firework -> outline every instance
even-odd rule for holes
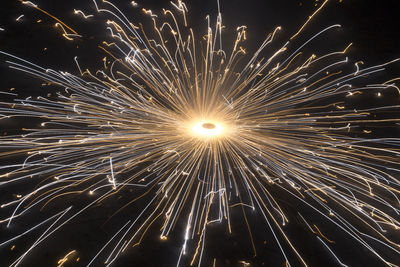
[[[399,227],[399,152],[400,139],[396,137],[374,137],[370,134],[378,127],[394,127],[400,120],[394,117],[382,118],[381,113],[398,112],[399,105],[354,107],[352,98],[362,95],[377,95],[388,92],[399,96],[400,90],[396,85],[397,77],[381,82],[368,82],[372,76],[398,60],[367,67],[360,62],[350,63],[346,55],[350,45],[318,55],[312,53],[312,42],[340,26],[334,25],[322,29],[294,48],[292,44],[328,1],[323,2],[300,28],[276,50],[270,50],[281,28],[277,27],[268,35],[254,54],[248,55],[242,44],[246,37],[246,26],[239,26],[233,44],[227,46],[222,37],[224,28],[219,7],[215,23],[207,16],[207,31],[205,35],[195,33],[188,24],[188,11],[184,2],[178,0],[160,14],[143,8],[148,24],[132,22],[111,2],[94,0],[95,14],[74,9],[75,14],[85,19],[101,16],[106,18],[109,38],[98,46],[106,55],[102,69],[97,71],[83,70],[76,56],[77,75],[45,68],[6,52],[10,68],[27,73],[61,89],[53,96],[29,97],[1,103],[0,112],[3,120],[12,120],[20,117],[38,119],[41,127],[25,127],[23,134],[2,136],[0,143],[2,161],[0,187],[18,191],[1,205],[1,221],[8,233],[15,224],[19,232],[0,242],[2,248],[25,247],[10,266],[22,265],[34,250],[48,242],[71,223],[111,204],[115,210],[107,221],[111,228],[90,255],[75,256],[80,252],[73,248],[65,252],[57,264],[61,266],[73,257],[89,266],[112,265],[122,253],[128,253],[140,245],[148,232],[159,233],[159,242],[165,242],[174,233],[181,236],[179,251],[176,255],[177,266],[201,265],[210,229],[215,225],[222,225],[229,234],[234,234],[234,218],[240,213],[252,251],[256,256],[258,239],[251,227],[251,217],[262,218],[264,228],[285,265],[307,265],[307,259],[302,253],[301,242],[295,242],[289,231],[291,222],[296,220],[336,263],[345,266],[346,262],[340,257],[332,229],[364,250],[366,254],[389,266],[395,266],[400,250],[395,232]],[[72,41],[83,36],[66,23],[33,3],[21,2],[54,19],[64,38]],[[131,216],[112,220],[128,210]],[[296,203],[297,211],[291,210],[287,201]],[[20,245],[20,240],[31,240],[27,246]]]

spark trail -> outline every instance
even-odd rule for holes
[[[238,27],[236,38],[230,46],[222,39],[223,31],[222,17],[219,7],[215,25],[207,16],[207,32],[204,36],[193,31],[187,23],[188,11],[184,2],[178,0],[160,14],[142,8],[152,25],[133,24],[113,2],[93,1],[96,11],[94,15],[107,17],[107,31],[113,41],[104,42],[99,46],[107,55],[103,69],[93,73],[80,67],[78,75],[45,68],[3,51],[10,68],[27,73],[63,89],[54,97],[30,97],[0,104],[1,119],[39,118],[41,127],[25,129],[22,135],[3,136],[0,140],[1,158],[0,188],[9,188],[28,183],[28,190],[1,205],[1,223],[9,227],[44,210],[47,217],[10,239],[1,241],[1,247],[10,245],[31,232],[39,232],[34,242],[9,266],[19,266],[39,244],[46,241],[70,223],[96,206],[109,202],[116,207],[115,216],[137,203],[137,215],[121,223],[87,259],[86,266],[97,266],[95,262],[104,262],[107,266],[113,264],[121,254],[140,244],[152,225],[160,225],[160,240],[168,239],[178,225],[184,225],[177,265],[201,265],[209,229],[214,224],[225,224],[229,233],[233,232],[231,215],[233,211],[242,213],[255,256],[257,251],[248,217],[259,216],[283,260],[288,265],[308,265],[298,246],[288,235],[286,227],[294,218],[299,218],[315,239],[340,265],[347,266],[336,253],[335,241],[302,212],[295,214],[286,210],[282,199],[283,195],[316,214],[331,228],[336,229],[388,266],[395,266],[400,253],[398,241],[386,232],[399,229],[399,155],[400,138],[396,137],[375,138],[363,125],[394,127],[400,120],[395,118],[374,118],[380,112],[399,112],[399,105],[353,109],[348,103],[353,96],[388,91],[400,94],[395,79],[371,84],[364,83],[375,74],[381,72],[399,60],[362,68],[359,63],[352,64],[346,55],[349,46],[319,55],[312,53],[312,42],[341,26],[333,25],[320,30],[296,47],[287,42],[274,52],[269,48],[282,28],[278,27],[269,34],[254,54],[247,54],[242,44],[246,38],[246,26]],[[289,40],[296,39],[327,2],[326,0]],[[78,252],[70,249],[58,263],[63,264]],[[116,196],[132,194],[129,201],[118,203]],[[19,163],[5,164],[10,157],[23,160]],[[79,10],[74,11],[86,19],[93,17]],[[71,198],[82,199],[82,205],[73,205]],[[48,205],[56,206],[58,211],[45,210]]]

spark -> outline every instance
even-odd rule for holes
[[[347,265],[342,263],[335,253],[331,250],[331,249],[321,238],[317,237],[317,238],[328,250],[334,257],[336,260],[340,265],[340,266],[347,267],[349,266]]]
[[[57,262],[58,266],[57,264],[57,267],[63,267],[65,263],[69,260],[69,257],[75,253],[76,253],[76,250],[71,250],[73,251],[68,252],[64,257]]]
[[[19,0],[22,4],[30,6],[41,12],[46,15],[52,18],[57,21],[56,25],[58,25],[63,28],[64,34],[63,36],[67,39],[71,38],[68,36],[80,36],[74,29],[70,27],[61,20],[48,12],[38,7],[39,6],[30,1],[27,1]],[[64,27],[68,29],[68,30],[72,32],[72,35],[71,33],[67,33]],[[37,21],[40,22],[41,20]]]
[[[323,8],[329,1],[330,0],[325,0],[321,5],[307,20],[300,28],[290,39],[291,40],[293,39],[300,34],[309,23]]]
[[[84,11],[74,9],[74,14],[78,14],[82,15],[84,19],[87,19],[92,17],[95,15],[89,14],[91,15],[86,15],[82,12]]]
[[[55,25],[55,27],[60,27],[63,32],[62,36],[66,39],[70,41],[73,41],[74,39],[74,37],[81,37],[81,35],[77,34],[72,34],[67,32],[63,25],[65,24],[59,23],[57,22]]]
[[[24,14],[21,15],[16,18],[16,20],[17,22],[21,20],[24,16]]]
[[[92,208],[101,208],[102,203],[111,203],[115,210],[109,220],[132,206],[137,208],[135,216],[118,224],[91,257],[87,266],[111,265],[125,252],[142,244],[144,237],[159,222],[159,242],[171,242],[169,237],[180,228],[182,238],[176,266],[182,266],[184,260],[199,266],[203,263],[210,227],[216,224],[226,225],[229,234],[235,231],[232,211],[242,214],[254,256],[258,256],[255,236],[248,218],[255,215],[271,236],[266,245],[276,246],[281,260],[288,266],[308,265],[299,243],[292,239],[286,226],[298,218],[320,246],[341,265],[345,266],[336,250],[341,240],[334,239],[333,228],[364,249],[365,253],[392,267],[400,252],[399,244],[388,232],[400,230],[399,137],[375,137],[371,135],[379,125],[399,126],[400,118],[374,118],[377,113],[398,112],[400,105],[361,107],[353,108],[348,101],[372,93],[379,97],[387,91],[400,93],[396,83],[400,78],[369,84],[364,81],[398,62],[399,58],[371,67],[360,61],[354,63],[346,56],[351,44],[318,55],[312,51],[313,40],[323,38],[341,25],[334,24],[304,38],[301,44],[296,46],[289,42],[279,43],[280,26],[273,29],[253,54],[242,44],[247,40],[246,26],[238,26],[231,46],[222,39],[224,26],[218,0],[218,13],[214,27],[210,16],[206,17],[206,34],[195,32],[188,24],[188,10],[183,1],[177,0],[159,14],[143,7],[142,12],[150,24],[134,23],[112,2],[93,0],[97,14],[85,15],[80,9],[73,12],[86,18],[100,14],[105,16],[107,39],[98,46],[105,54],[97,71],[82,69],[75,55],[78,75],[46,68],[3,51],[10,68],[27,73],[61,89],[55,92],[53,97],[28,97],[0,103],[0,119],[34,118],[40,121],[38,128],[24,126],[22,135],[0,136],[0,158],[5,160],[0,167],[1,189],[26,182],[29,190],[15,193],[12,198],[1,204],[0,222],[10,227],[36,212],[46,214],[46,219],[36,219],[27,229],[0,243],[0,247],[35,234],[39,235],[10,266],[19,266],[37,246]],[[72,41],[80,35],[61,21],[31,2],[22,1],[56,20],[65,38]],[[302,36],[310,22],[327,4],[325,0],[290,39]],[[318,219],[299,212],[294,214],[286,208],[289,201],[317,215]],[[73,250],[57,262],[61,266],[69,260]],[[6,164],[10,156],[22,161]],[[237,262],[245,266],[252,264],[248,259]],[[51,204],[58,209],[45,209]],[[382,247],[391,253],[381,253]]]

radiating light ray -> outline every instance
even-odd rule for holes
[[[0,186],[6,188],[15,184],[37,182],[33,187],[0,205],[7,212],[1,215],[0,222],[10,226],[37,211],[44,211],[51,204],[62,210],[33,226],[34,232],[53,219],[52,223],[11,266],[17,266],[39,244],[90,208],[114,201],[116,209],[108,221],[133,205],[140,205],[134,217],[121,223],[118,230],[94,252],[88,265],[96,265],[99,261],[110,267],[120,255],[139,245],[152,226],[160,224],[160,242],[166,241],[182,224],[182,243],[177,258],[177,266],[182,266],[184,261],[201,267],[209,234],[208,229],[216,224],[226,223],[229,235],[234,231],[231,213],[239,207],[248,231],[253,253],[257,256],[257,245],[248,218],[252,211],[265,221],[265,227],[287,266],[307,265],[308,259],[302,255],[298,243],[290,238],[287,227],[297,216],[289,211],[282,197],[290,199],[316,213],[327,226],[315,223],[313,218],[297,213],[323,247],[344,267],[333,247],[341,240],[330,240],[332,228],[340,231],[388,266],[395,266],[395,260],[400,254],[399,241],[388,233],[399,229],[400,163],[400,140],[397,136],[381,138],[372,135],[378,126],[395,127],[400,119],[373,117],[384,112],[398,112],[399,105],[376,106],[353,108],[350,103],[353,98],[375,93],[382,97],[387,91],[400,93],[396,78],[370,84],[367,79],[400,61],[396,59],[374,66],[365,66],[360,62],[354,63],[345,55],[352,44],[317,55],[312,52],[314,40],[322,38],[341,25],[336,24],[323,28],[297,46],[292,45],[293,39],[304,34],[303,30],[328,1],[323,3],[288,41],[271,50],[281,27],[277,27],[268,35],[254,54],[249,54],[242,44],[246,39],[247,26],[240,26],[231,46],[223,40],[223,26],[219,0],[215,26],[210,16],[206,17],[206,34],[194,33],[187,20],[188,11],[184,2],[178,0],[160,14],[145,8],[141,9],[149,24],[133,23],[113,2],[93,0],[95,10],[106,17],[108,38],[98,47],[107,54],[98,71],[84,70],[74,57],[79,75],[45,68],[5,52],[0,53],[7,56],[9,67],[39,78],[50,84],[63,88],[55,97],[28,97],[0,103],[0,119],[39,118],[40,126],[27,126],[24,135],[0,136],[0,157],[21,157],[21,162],[0,166]],[[57,20],[65,38],[73,40],[77,33],[59,20],[39,9]],[[81,208],[74,207],[68,198],[85,199]],[[32,230],[28,230],[0,244],[16,241]],[[132,193],[132,197],[120,204],[117,197]],[[393,254],[393,259],[380,251],[383,247]],[[22,2],[37,9],[37,4]]]
[[[22,4],[30,6],[41,12],[46,15],[52,18],[57,21],[56,26],[57,24],[60,25],[64,30],[63,26],[64,27],[71,31],[73,33],[70,35],[79,36],[79,34],[73,29],[67,25],[62,21],[58,18],[54,16],[46,11],[38,7],[39,6],[30,1],[27,1],[19,0]],[[62,35],[65,37],[70,34],[68,34],[64,29],[65,33],[65,35]]]
[[[321,238],[317,236],[317,238],[329,251],[334,257],[340,265],[341,266],[347,267],[348,265],[343,264],[336,255],[331,249]]]

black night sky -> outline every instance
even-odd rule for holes
[[[41,0],[33,1],[42,9],[61,19],[83,36],[71,42],[62,37],[52,18],[16,0],[3,0],[0,9],[0,50],[49,68],[80,74],[73,59],[77,55],[81,67],[93,70],[101,68],[104,52],[96,46],[109,35],[104,20],[104,16],[96,16],[88,21],[72,13],[75,8],[90,14],[95,14],[93,1],[71,0],[67,1]],[[330,0],[326,7],[320,12],[304,31],[304,36],[309,36],[332,24],[341,24],[342,28],[325,35],[314,42],[311,48],[317,53],[342,49],[353,42],[348,54],[352,62],[363,61],[365,66],[375,65],[400,57],[400,25],[398,15],[400,11],[400,0]],[[128,208],[108,221],[110,215],[131,197],[128,190],[119,197],[89,210],[58,231],[56,235],[39,245],[20,266],[57,266],[57,261],[73,248],[78,251],[75,256],[79,261],[68,261],[63,266],[83,266],[103,245],[123,222],[136,216],[139,211],[134,207]],[[277,38],[277,44],[271,46],[271,51],[293,35],[297,30],[322,2],[317,0],[220,0],[223,22],[226,27],[225,41],[227,45],[231,44],[238,26],[247,25],[247,38],[245,45],[250,54],[256,50],[267,34],[279,25],[284,28]],[[228,235],[225,224],[210,226],[202,266],[212,266],[214,258],[217,266],[247,266],[242,262],[248,262],[252,266],[285,266],[285,262],[273,240],[272,236],[260,214],[252,213],[248,217],[253,233],[258,254],[253,258],[251,245],[242,215],[233,213],[233,233]],[[183,226],[178,223],[171,237],[166,242],[159,239],[160,222],[153,225],[140,246],[132,248],[122,255],[112,266],[175,266],[180,251]],[[300,219],[292,219],[288,233],[310,266],[340,266],[331,254],[315,240],[314,235],[307,230]],[[0,54],[0,91],[7,92],[11,89],[21,97],[47,95],[58,89],[52,86],[41,86],[42,82],[36,78],[8,68],[6,61],[8,57]],[[382,262],[378,260],[340,231],[333,228],[325,231],[337,241],[335,249],[341,260],[349,266],[383,266]],[[210,14],[214,22],[217,8],[216,0],[187,0],[187,6],[189,11],[188,22],[196,32],[206,33],[206,15]],[[135,9],[128,0],[111,0],[133,21],[143,21],[143,14],[139,11],[141,7],[151,9],[156,13],[162,13],[162,8],[171,6],[167,0],[146,0],[138,1],[140,8]],[[13,121],[0,122],[0,134],[18,134],[23,127],[34,126],[39,122],[26,118]],[[316,216],[315,222],[323,226],[325,222],[302,205],[283,195],[281,200],[287,212],[295,214],[301,209],[308,216]],[[0,225],[0,242],[29,227],[30,219],[42,215],[30,214],[23,222],[10,228]],[[7,266],[24,251],[17,241],[17,247],[12,250],[7,246],[0,247],[0,266]],[[25,184],[20,183],[10,187],[0,187],[0,204]],[[394,64],[383,75],[396,78],[400,72],[400,64]],[[399,129],[381,129],[376,135],[400,136]],[[400,99],[389,95],[380,99],[389,105],[400,105]],[[0,93],[0,102],[10,102],[15,97]],[[374,101],[366,98],[353,105],[370,105]],[[22,244],[42,233],[39,231],[21,240]],[[66,198],[67,201],[79,206],[84,200]],[[47,208],[58,211],[57,205],[62,205],[62,199]],[[180,266],[190,266],[186,258]],[[302,266],[295,259],[292,266]],[[294,46],[305,39],[294,40]],[[99,262],[92,266],[106,266]],[[385,116],[398,116],[397,112]],[[0,208],[1,219],[5,216]],[[19,22],[15,20],[23,14]]]

